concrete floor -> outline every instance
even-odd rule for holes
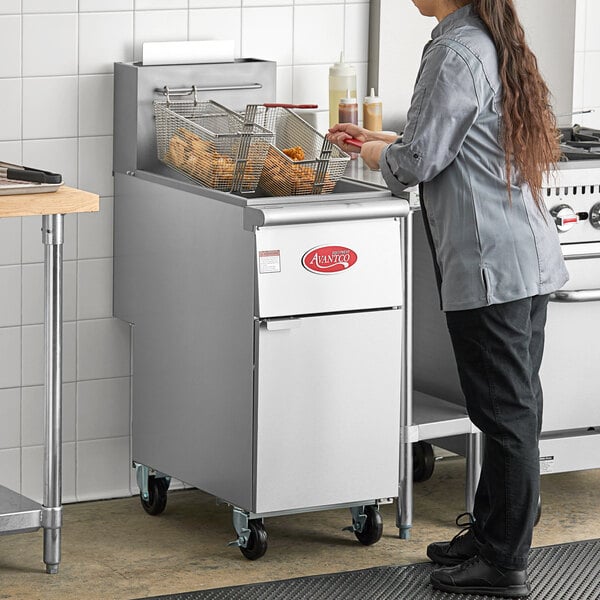
[[[415,484],[414,507],[414,525],[410,541],[397,538],[394,505],[383,506],[384,534],[378,543],[368,548],[359,544],[351,533],[341,530],[350,523],[350,513],[347,509],[272,518],[265,521],[269,537],[269,549],[263,558],[254,562],[247,561],[236,548],[227,547],[226,543],[234,538],[230,509],[197,490],[170,491],[167,510],[159,517],[148,516],[142,509],[138,497],[67,505],[64,509],[62,561],[58,575],[44,574],[41,532],[0,537],[0,599],[27,600],[121,600],[202,589],[387,565],[407,564],[426,561],[425,548],[430,541],[448,539],[458,531],[454,524],[454,517],[464,510],[464,459],[456,457],[438,461],[433,477],[427,482]],[[600,538],[600,520],[597,515],[600,492],[600,470],[544,475],[542,479],[543,512],[541,520],[535,531],[534,546],[563,542]]]

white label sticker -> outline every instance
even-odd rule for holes
[[[555,456],[543,456],[539,458],[540,464],[540,473],[550,473],[554,471]]]
[[[268,251],[259,251],[259,273],[273,273],[281,271],[280,256],[280,250],[270,250]]]

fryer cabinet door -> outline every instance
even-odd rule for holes
[[[258,327],[256,395],[255,402],[255,512],[263,513],[329,506],[397,496],[398,482],[401,357],[401,310],[384,310],[293,319],[261,321]]]

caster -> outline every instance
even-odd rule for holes
[[[364,545],[373,545],[381,539],[383,531],[383,521],[380,512],[376,506],[369,505],[364,507],[364,514],[366,518],[363,525],[362,530],[355,529],[354,533],[360,543]]]
[[[248,520],[248,528],[250,531],[246,546],[246,547],[239,546],[241,553],[249,560],[256,560],[262,557],[267,552],[267,533],[261,520]]]
[[[420,482],[427,481],[432,476],[435,465],[435,458],[432,445],[427,442],[421,441],[412,444],[413,460],[413,482]]]
[[[167,492],[169,485],[169,481],[164,477],[160,477],[158,478],[151,474],[148,478],[148,498],[146,501],[140,493],[140,499],[142,506],[146,513],[155,516],[160,514],[165,510],[167,502]]]

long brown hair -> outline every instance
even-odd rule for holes
[[[538,207],[541,208],[541,192],[543,176],[556,164],[560,155],[558,134],[555,116],[549,104],[550,94],[548,88],[539,71],[536,57],[527,44],[523,28],[519,20],[512,0],[472,0],[473,9],[487,27],[495,44],[499,60],[499,70],[503,88],[502,109],[503,117],[502,142],[506,155],[506,167],[507,185],[510,198],[510,185],[513,163],[518,173],[519,183],[528,183]]]

